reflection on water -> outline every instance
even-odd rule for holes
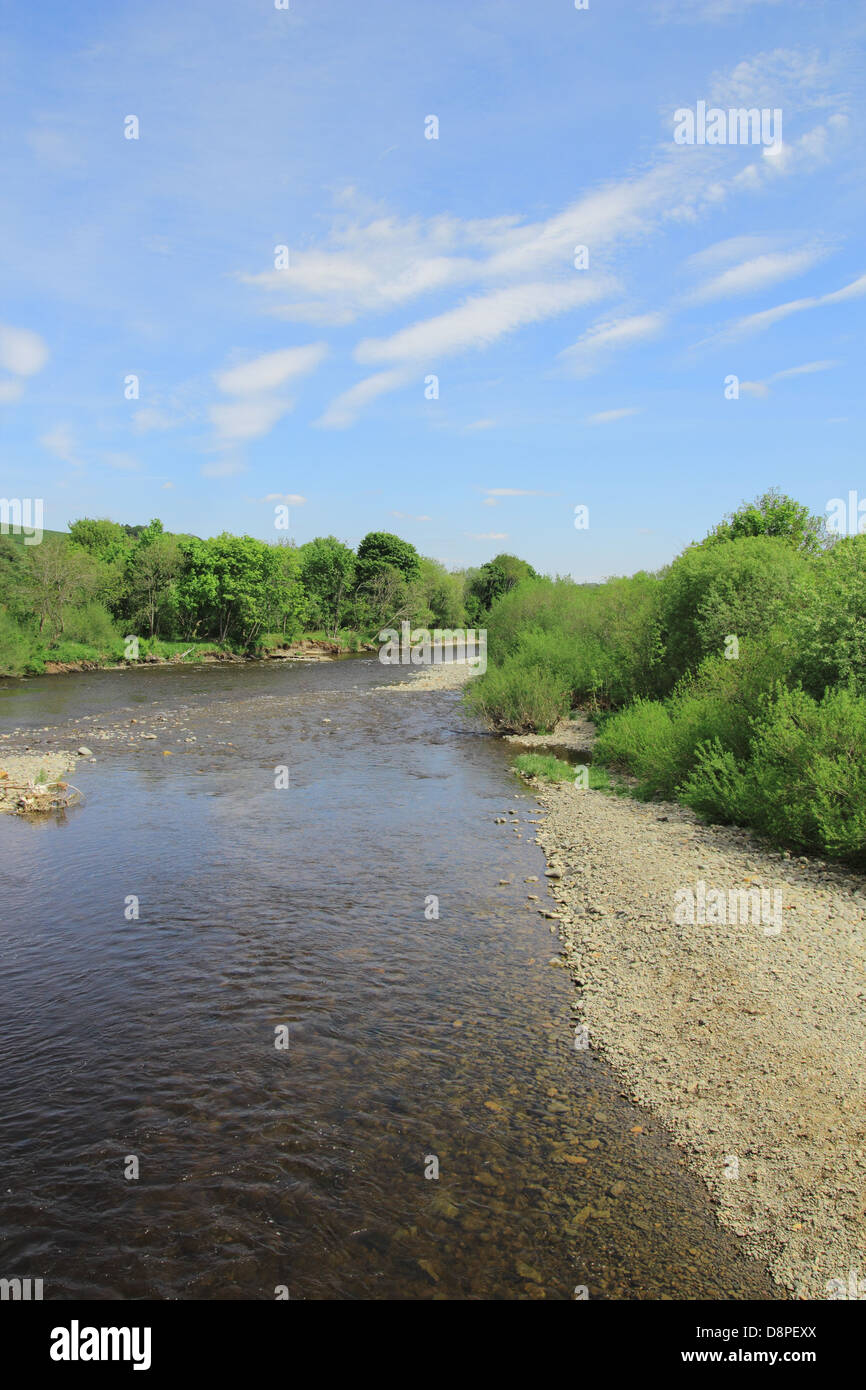
[[[309,667],[208,667],[62,677],[0,685],[0,732],[28,725],[27,742],[49,741],[41,726],[61,726],[60,747],[86,738],[98,759],[75,770],[87,804],[60,822],[32,824],[0,816],[2,1000],[0,1275],[44,1277],[46,1298],[269,1298],[284,1284],[293,1298],[570,1297],[584,1284],[591,1298],[771,1297],[765,1276],[716,1225],[705,1195],[653,1122],[626,1102],[602,1060],[574,1047],[572,984],[548,963],[558,948],[523,881],[545,867],[531,828],[493,824],[506,809],[534,806],[508,772],[508,751],[461,717],[457,695],[376,693],[373,688],[402,674],[365,659]],[[289,767],[289,790],[275,790],[275,767]],[[274,1047],[278,1026],[288,1025],[288,1049]],[[124,1178],[128,1157],[138,1158],[139,1179]]]

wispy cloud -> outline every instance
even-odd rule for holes
[[[599,412],[588,416],[586,422],[592,424],[603,424],[610,423],[641,413],[638,408],[631,407],[627,408],[622,408]]]
[[[705,342],[728,342],[763,331],[794,314],[858,298],[866,294],[866,273],[838,290],[819,296],[813,296],[787,302],[741,318]]]
[[[802,274],[820,261],[826,253],[816,248],[784,253],[768,253],[749,259],[729,268],[692,292],[688,298],[695,305],[744,294],[750,294],[786,279]]]
[[[264,397],[212,405],[210,412],[210,418],[222,441],[250,440],[266,435],[280,419],[292,409],[291,402]]]
[[[278,350],[216,373],[217,385],[222,393],[239,399],[212,405],[209,414],[221,444],[258,438],[268,433],[280,419],[293,408],[294,402],[273,393],[291,381],[314,370],[324,359],[328,351],[326,343],[315,343],[309,345]]]
[[[247,466],[241,458],[236,456],[217,459],[203,465],[200,471],[202,476],[212,478],[219,478],[235,476],[246,471]]]
[[[12,404],[24,395],[24,380],[38,373],[48,360],[48,349],[42,338],[30,330],[0,324],[0,368],[12,373],[12,377],[0,381],[0,404]]]
[[[29,377],[40,371],[48,360],[48,349],[42,338],[30,330],[0,324],[0,367],[19,376]]]
[[[76,467],[82,466],[82,461],[78,454],[77,444],[71,429],[67,424],[59,424],[39,438],[39,443],[50,453],[62,461]]]
[[[392,361],[411,361],[434,364],[443,357],[473,349],[485,348],[518,328],[553,317],[598,299],[609,287],[609,281],[588,279],[569,282],[537,282],[515,286],[471,298],[458,307],[404,329],[386,339],[368,339],[359,344],[354,355],[360,363],[375,364]]]
[[[335,398],[315,423],[320,427],[330,429],[342,429],[352,425],[365,407],[380,396],[408,385],[418,375],[414,369],[401,368],[377,373],[362,380]]]
[[[771,384],[787,379],[829,370],[838,365],[833,359],[813,362],[782,370],[761,381],[740,381],[739,391],[759,397],[766,397],[769,393]]]
[[[665,315],[656,312],[600,322],[592,326],[577,342],[559,354],[559,358],[571,375],[586,376],[600,369],[616,351],[656,338],[661,332],[665,323]]]
[[[318,367],[327,355],[328,348],[326,343],[320,342],[305,346],[291,347],[266,354],[245,363],[219,372],[216,377],[218,387],[223,393],[231,395],[253,395],[276,389],[298,376],[306,374]]]

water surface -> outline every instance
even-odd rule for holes
[[[574,1049],[574,985],[549,962],[559,945],[526,893],[544,894],[544,861],[531,827],[494,824],[511,807],[522,821],[539,813],[509,772],[507,749],[462,716],[456,694],[377,692],[374,687],[406,675],[366,658],[327,664],[167,668],[0,682],[0,736],[20,730],[3,747],[89,745],[98,761],[79,763],[74,778],[86,805],[45,823],[0,816],[0,1048],[0,1276],[43,1277],[46,1298],[272,1298],[280,1285],[294,1298],[569,1298],[583,1285],[592,1299],[771,1297],[766,1276],[717,1225],[704,1189],[688,1175],[662,1129],[620,1095],[621,1087],[597,1053]],[[278,1026],[288,1025],[288,1050],[274,1047]],[[278,767],[288,768],[289,789],[274,787]],[[124,1177],[129,1156],[139,1160],[138,1180]],[[139,898],[139,919],[127,920],[130,896]]]

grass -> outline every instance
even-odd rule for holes
[[[584,771],[588,780],[583,784],[590,789],[611,792],[620,790],[612,784],[610,773],[606,768],[591,763],[587,765],[573,765],[550,754],[528,753],[519,755],[514,760],[513,767],[518,774],[526,778],[535,778],[541,781],[551,783],[576,782],[579,772]]]

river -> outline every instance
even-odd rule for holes
[[[403,1298],[725,1299],[774,1297],[766,1274],[717,1223],[708,1197],[660,1126],[623,1096],[621,1085],[598,1053],[575,1046],[574,984],[550,963],[559,943],[527,893],[544,894],[544,860],[531,827],[495,824],[533,816],[535,803],[510,774],[508,749],[462,715],[459,694],[376,691],[407,674],[365,656],[331,663],[175,667],[0,681],[0,768],[4,747],[91,747],[73,775],[85,804],[44,823],[0,815],[0,1155],[0,1276],[44,1278],[44,1298],[157,1299]]]

